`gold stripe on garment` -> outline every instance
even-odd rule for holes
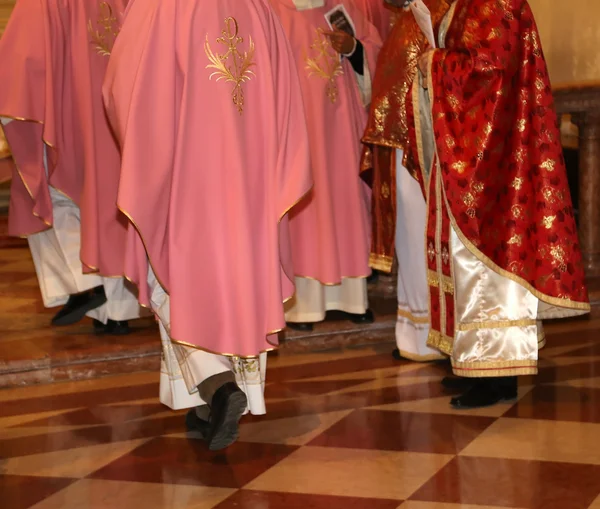
[[[416,79],[413,81],[412,88],[413,115],[414,119],[415,134],[417,147],[418,161],[424,188],[426,193],[428,193],[428,183],[427,172],[425,168],[425,162],[422,132],[420,110],[420,95],[421,79],[419,74]]]
[[[191,348],[209,353],[214,355],[218,355],[228,357],[235,357],[246,360],[256,359],[263,353],[267,353],[278,349],[278,345],[272,348],[268,348],[261,351],[255,355],[251,355],[245,356],[237,354],[231,353],[221,352],[212,350],[182,341],[171,339],[171,342],[175,344]],[[283,330],[282,328],[278,331],[273,333],[269,333],[269,335],[274,334]],[[272,344],[268,340],[267,343]]]
[[[411,361],[418,362],[430,362],[434,361],[443,360],[447,358],[447,356],[441,353],[439,354],[432,353],[432,354],[421,355],[406,351],[399,348],[399,352],[402,357]]]
[[[393,257],[378,254],[374,253],[370,253],[369,260],[369,266],[373,269],[388,273],[392,272],[393,262]]]
[[[461,323],[456,326],[456,330],[462,332],[484,329],[494,329],[514,327],[520,327],[537,326],[537,319],[520,319],[518,320],[483,321],[481,322]]]
[[[460,362],[452,360],[453,373],[461,377],[470,378],[497,377],[513,376],[534,375],[538,373],[537,361],[531,360],[498,361],[468,362]]]
[[[426,344],[430,347],[438,350],[444,354],[448,356],[452,356],[453,346],[453,339],[445,334],[435,330],[430,330],[428,336]]]
[[[454,294],[454,283],[452,277],[441,274],[441,276],[433,270],[428,269],[427,274],[427,279],[428,285],[436,288],[440,288],[440,279],[441,281],[441,287],[444,293],[450,294]],[[452,267],[452,263],[450,266]]]
[[[417,316],[409,311],[399,308],[397,310],[397,318],[405,318],[416,324],[429,324],[429,316]]]

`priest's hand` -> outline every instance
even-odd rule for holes
[[[418,62],[418,67],[423,77],[423,82],[425,83],[427,82],[428,74],[428,60],[430,55],[433,51],[433,49],[429,49],[419,57]]]
[[[324,34],[329,40],[333,49],[340,54],[344,55],[348,55],[352,53],[356,46],[356,41],[354,37],[347,33],[338,29],[333,30],[335,31],[325,31]]]

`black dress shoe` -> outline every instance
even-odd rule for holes
[[[94,319],[93,321],[94,329],[94,333],[97,335],[102,335],[106,334],[110,335],[119,336],[130,334],[131,330],[128,324],[128,321],[117,321],[108,319],[107,324],[104,324],[98,320]]]
[[[475,383],[462,395],[451,399],[451,406],[457,409],[471,409],[491,406],[503,401],[510,401],[517,398],[517,377],[499,377],[495,378],[482,378],[476,379]]]
[[[407,360],[401,354],[399,349],[397,348],[392,351],[392,356],[395,360],[402,361]]]
[[[287,322],[286,324],[288,328],[292,329],[293,330],[304,332],[308,332],[312,331],[314,327],[312,323],[292,322]]]
[[[374,314],[372,310],[368,309],[364,314],[349,314],[349,319],[352,323],[359,324],[370,324],[374,323],[375,319]]]
[[[86,313],[103,305],[107,301],[103,285],[93,289],[70,296],[67,302],[60,311],[56,314],[52,320],[52,325],[61,326],[71,325],[80,321],[85,317]]]
[[[185,420],[186,427],[189,432],[198,432],[205,441],[208,436],[210,428],[210,422],[200,418],[199,418],[194,407],[188,411],[186,415]]]
[[[228,382],[220,387],[213,395],[210,407],[211,409],[211,415],[209,423],[209,429],[206,438],[210,450],[220,450],[227,447],[236,441],[239,435],[239,421],[247,406],[247,398],[244,392],[233,382]]]
[[[459,391],[464,392],[468,391],[471,387],[477,383],[478,379],[474,378],[457,377],[450,376],[444,377],[441,381],[441,385],[449,391]]]
[[[367,284],[374,284],[378,282],[379,278],[379,272],[375,270],[373,270],[371,274],[367,279]]]

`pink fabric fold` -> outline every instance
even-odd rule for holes
[[[116,207],[120,161],[118,147],[109,127],[103,108],[101,87],[108,62],[108,55],[118,31],[126,2],[122,0],[99,2],[95,0],[18,0],[0,43],[0,116],[16,119],[4,128],[15,162],[11,192],[9,231],[11,235],[29,235],[52,226],[52,208],[48,186],[54,187],[69,197],[80,207],[82,230],[81,258],[87,268],[108,276],[122,274],[126,226],[127,222]],[[44,168],[44,144],[47,148],[48,175]]]
[[[294,268],[297,276],[312,278],[327,284],[337,284],[345,277],[367,277],[370,273],[368,261],[370,237],[370,191],[359,176],[361,139],[367,120],[367,109],[362,100],[356,76],[349,61],[344,58],[339,69],[334,69],[341,59],[329,45],[322,46],[323,39],[318,32],[330,30],[324,15],[337,4],[344,4],[355,26],[356,35],[363,45],[367,66],[373,76],[381,41],[377,31],[351,2],[326,0],[324,7],[298,11],[292,0],[271,0],[289,38],[298,68],[309,131],[314,189],[291,214],[291,228]]]
[[[122,146],[122,167],[118,203],[135,226],[128,233],[126,275],[139,286],[141,304],[150,305],[147,280],[148,258],[159,281],[170,294],[172,339],[218,353],[253,356],[277,341],[276,332],[285,326],[282,301],[293,293],[287,212],[311,187],[308,141],[297,74],[283,30],[263,0],[134,0],[129,7],[124,25],[114,49],[104,88],[105,105]]]

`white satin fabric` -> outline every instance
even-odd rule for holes
[[[538,298],[518,283],[493,271],[472,254],[462,242],[455,231],[451,228],[450,241],[454,274],[455,330],[452,353],[452,360],[455,373],[462,376],[497,376],[502,374],[502,370],[514,370],[514,374],[537,374],[537,366],[539,342],[544,335],[538,317]]]
[[[324,321],[327,311],[335,310],[353,314],[363,314],[368,310],[367,278],[343,278],[340,285],[325,285],[314,279],[299,277],[295,277],[296,291],[294,295],[285,305],[285,318],[287,323],[314,323]]]
[[[398,261],[398,309],[396,329],[396,343],[401,355],[408,359],[416,361],[428,361],[445,358],[444,354],[426,345],[429,332],[429,297],[427,281],[426,262],[423,251],[427,212],[426,203],[419,184],[402,165],[403,150],[396,150],[397,209],[396,228],[396,250]]]
[[[190,346],[174,343],[170,336],[170,299],[150,268],[148,276],[148,282],[151,289],[151,306],[158,319],[163,353],[161,362],[160,386],[159,391],[161,403],[175,410],[190,408],[207,404],[199,396],[198,385],[211,376],[228,371],[234,372],[237,384],[245,393],[248,400],[248,411],[255,415],[261,415],[266,413],[264,393],[267,359],[267,355],[264,351],[255,359],[244,359],[215,354]]]

